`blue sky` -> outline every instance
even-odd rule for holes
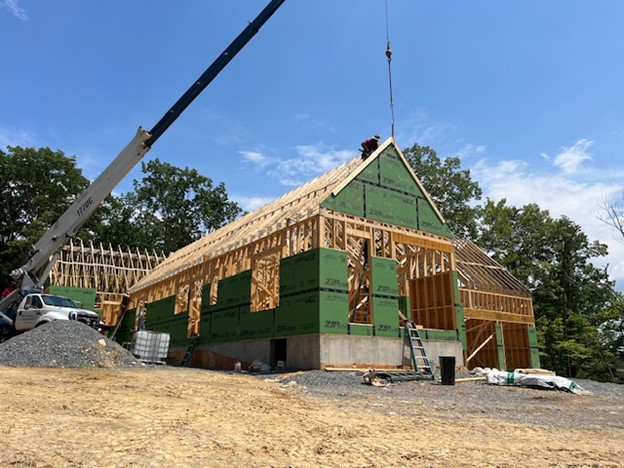
[[[624,289],[624,244],[596,217],[601,201],[624,190],[624,165],[621,155],[624,144],[624,3],[619,0],[449,1],[388,0],[397,142],[402,149],[416,143],[432,146],[442,156],[459,155],[489,197],[520,206],[533,201],[556,216],[565,215],[580,224],[589,237],[609,244],[609,272]],[[271,20],[161,138],[146,157],[195,168],[216,182],[224,182],[231,197],[250,210],[355,156],[360,142],[378,131],[384,140],[390,133],[385,10],[385,0],[287,0]],[[150,129],[188,87],[257,14],[269,0],[185,1],[146,0],[93,2],[78,0],[0,0],[0,146],[47,146],[75,155],[86,176],[94,179],[133,137],[138,125]],[[127,191],[141,172],[135,169],[116,190]]]

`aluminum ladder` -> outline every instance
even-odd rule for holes
[[[404,320],[404,326],[405,334],[408,340],[410,350],[412,365],[416,373],[423,375],[429,375],[433,376],[433,371],[417,327],[414,321]]]

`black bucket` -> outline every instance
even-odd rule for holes
[[[455,385],[455,356],[439,356],[440,363],[441,375],[441,381],[442,385]]]

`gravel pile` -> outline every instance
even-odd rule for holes
[[[20,367],[66,367],[70,368],[101,367],[110,368],[133,367],[143,365],[130,352],[111,340],[84,324],[75,321],[57,320],[16,336],[9,340],[0,344],[0,365]]]

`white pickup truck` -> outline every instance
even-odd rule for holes
[[[17,333],[26,331],[54,320],[76,320],[82,322],[97,330],[101,321],[97,313],[79,308],[72,300],[61,296],[39,293],[32,293],[25,296],[18,306],[15,318],[14,328]]]

